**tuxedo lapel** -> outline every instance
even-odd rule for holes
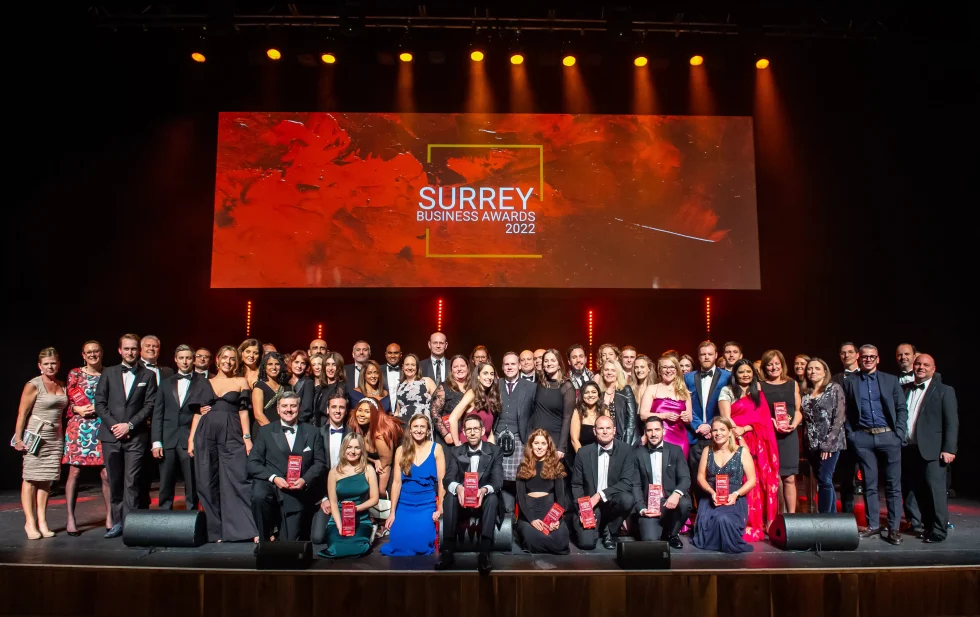
[[[125,395],[125,402],[128,404],[134,395],[140,383],[145,383],[145,381],[141,381],[141,379],[145,379],[144,373],[149,370],[141,367],[134,375],[134,380],[128,394]],[[122,372],[120,369],[120,379],[123,379],[123,386],[125,389],[125,381],[122,376]]]
[[[711,400],[712,396],[716,389],[721,376],[721,370],[716,368],[713,373],[710,386],[708,392],[708,400]],[[708,411],[707,409],[708,401],[702,401],[702,409],[705,414],[705,417],[708,417]]]
[[[281,451],[288,456],[291,452],[286,438],[283,432],[281,424],[277,422],[270,430],[272,434],[272,438],[274,442]]]
[[[183,406],[180,400],[179,395],[178,384],[179,380],[175,377],[170,377],[170,384],[173,397],[179,411]],[[188,386],[188,392],[191,390]],[[187,398],[185,395],[185,400]]]

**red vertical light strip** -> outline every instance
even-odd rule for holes
[[[251,324],[252,312],[252,300],[247,301],[246,320],[246,338],[250,337]]]
[[[323,324],[318,324],[317,329],[317,339],[323,339]]]
[[[588,344],[589,348],[588,363],[589,370],[593,370],[593,338],[594,316],[594,310],[588,310]]]
[[[436,330],[440,332],[442,331],[443,319],[443,299],[438,299],[437,308],[437,325]]]
[[[706,330],[707,336],[706,338],[710,339],[711,327],[711,297],[706,297],[705,311],[706,325]]]

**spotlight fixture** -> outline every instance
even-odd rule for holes
[[[637,56],[633,62],[636,67],[643,67],[647,66],[648,62],[648,58],[644,56]]]
[[[190,56],[193,61],[199,63],[203,63],[207,61],[205,55],[199,52],[193,52]]]
[[[525,57],[520,53],[515,53],[510,56],[510,60],[511,64],[516,65],[520,65],[524,63]]]
[[[400,61],[405,62],[412,62],[413,58],[413,54],[407,51],[403,51],[398,56]]]
[[[695,55],[690,58],[690,66],[699,66],[703,65],[704,61],[703,57],[699,55]]]
[[[281,52],[275,48],[271,48],[267,50],[266,54],[268,58],[274,61],[278,61],[282,56]]]
[[[475,62],[479,62],[483,61],[485,56],[483,52],[479,50],[475,50],[470,53],[470,59]]]
[[[760,58],[755,64],[756,68],[761,70],[769,67],[770,63],[769,59],[764,58]]]
[[[325,64],[332,64],[336,63],[336,56],[331,53],[325,53],[320,56],[321,61]]]
[[[573,67],[576,63],[576,56],[569,54],[564,56],[562,60],[562,64],[567,67]]]

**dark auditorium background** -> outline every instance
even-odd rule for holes
[[[894,347],[907,341],[934,355],[943,380],[957,389],[960,406],[960,456],[954,466],[954,488],[975,492],[977,414],[971,388],[976,357],[972,254],[976,127],[976,71],[954,19],[907,14],[904,29],[869,41],[767,37],[763,42],[776,97],[759,96],[753,46],[740,37],[662,37],[653,74],[656,114],[753,115],[756,123],[757,186],[762,289],[757,291],[674,290],[396,289],[209,289],[217,113],[232,110],[458,112],[467,104],[468,61],[458,35],[424,32],[425,44],[448,51],[445,64],[415,63],[412,102],[396,89],[398,66],[379,64],[372,46],[385,44],[383,36],[369,33],[347,46],[350,53],[333,66],[304,66],[288,58],[275,65],[260,59],[272,30],[231,38],[224,49],[213,36],[213,62],[191,64],[175,32],[95,29],[82,13],[43,24],[32,43],[7,53],[4,188],[6,218],[4,284],[6,298],[2,393],[4,429],[12,435],[22,385],[36,374],[36,352],[49,345],[61,352],[63,378],[79,362],[82,342],[94,338],[104,343],[106,365],[118,363],[117,337],[124,332],[157,334],[163,341],[162,359],[169,364],[178,343],[217,348],[245,339],[245,302],[253,301],[252,334],[284,351],[306,348],[322,322],[329,346],[349,359],[354,340],[366,337],[377,360],[391,340],[421,355],[435,325],[436,299],[443,298],[450,353],[468,353],[477,344],[486,344],[497,362],[504,351],[587,342],[586,311],[595,310],[595,343],[631,344],[651,356],[671,347],[693,355],[705,334],[705,296],[711,296],[711,339],[741,341],[752,360],[770,348],[822,357],[838,371],[837,344],[844,340],[878,344],[884,371],[895,372]],[[591,50],[601,61],[580,63],[588,98],[569,101],[562,93],[562,66],[539,66],[533,54],[557,54],[544,37],[527,52],[533,107],[516,111],[629,114],[633,109],[631,57],[614,44],[592,39]],[[487,57],[493,98],[480,111],[511,112],[507,59]],[[687,59],[696,47],[704,56],[710,99],[691,97]],[[0,486],[11,489],[20,483],[20,456],[4,443]]]

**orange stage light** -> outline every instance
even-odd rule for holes
[[[471,52],[470,57],[472,61],[477,62],[481,62],[484,58],[484,53],[478,50],[474,50],[476,51]]]
[[[413,55],[409,52],[401,52],[399,55],[399,59],[403,62],[411,62],[413,59]]]
[[[574,66],[576,62],[576,58],[572,55],[566,55],[562,60],[563,66],[569,67]]]
[[[699,55],[693,55],[690,60],[690,65],[695,66],[701,66],[704,62],[704,58]]]
[[[276,61],[281,58],[281,52],[275,48],[271,48],[267,50],[266,54],[269,59]]]
[[[317,329],[317,339],[323,339],[323,324],[318,324]]]
[[[639,56],[634,59],[634,65],[637,67],[642,67],[647,66],[648,62],[648,58],[643,56]]]
[[[711,301],[710,297],[706,297],[705,313],[706,319],[706,333],[710,339],[711,325]]]
[[[514,53],[516,54],[511,55],[510,60],[511,64],[518,65],[522,64],[524,61],[524,56],[518,53]]]
[[[252,308],[252,301],[247,301],[246,320],[246,338],[250,337],[251,322]]]
[[[588,310],[588,339],[589,349],[588,364],[589,370],[593,370],[593,355],[592,351],[593,343],[593,336],[594,314],[594,310]]]
[[[331,53],[325,53],[320,56],[322,62],[326,64],[334,64],[336,61],[336,56]]]
[[[436,330],[442,332],[443,312],[443,299],[438,299],[437,312],[437,325]]]
[[[193,52],[191,55],[191,59],[196,62],[200,63],[204,63],[206,61],[206,57],[202,53],[198,52]]]
[[[756,63],[756,68],[762,70],[760,69],[765,69],[769,67],[770,63],[769,59],[764,58],[760,58]]]

